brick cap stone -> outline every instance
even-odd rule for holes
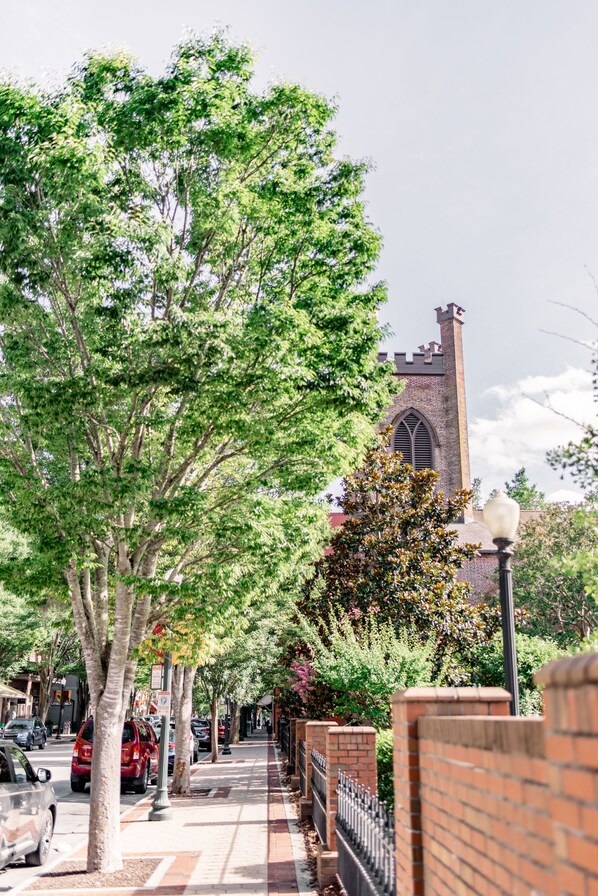
[[[331,727],[338,726],[338,723],[334,721],[309,720],[308,720],[306,722],[306,726],[310,726],[313,727],[318,726]]]
[[[392,699],[392,704],[401,704],[407,702],[428,702],[432,703],[467,702],[475,703],[480,702],[510,702],[511,696],[504,688],[489,688],[439,687],[433,688],[413,687],[407,689],[394,692]]]
[[[429,738],[434,741],[491,751],[496,751],[509,754],[521,754],[536,758],[545,758],[544,725],[543,719],[526,717],[456,716],[421,716],[418,723],[420,737]]]
[[[575,656],[556,660],[549,663],[537,672],[535,676],[536,682],[547,687],[571,687],[598,682],[598,653],[586,653]]]
[[[369,726],[355,726],[348,725],[344,726],[339,726],[334,730],[330,731],[331,735],[340,735],[348,733],[355,734],[376,734],[376,728]]]

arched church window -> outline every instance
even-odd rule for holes
[[[434,460],[433,451],[433,440],[431,431],[425,420],[415,410],[411,410],[398,422],[393,435],[392,447],[394,451],[400,451],[404,461],[412,466],[417,470],[428,468],[432,469]]]

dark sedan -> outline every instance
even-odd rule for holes
[[[33,717],[31,718],[17,718],[12,720],[7,723],[1,734],[3,740],[11,740],[24,750],[31,750],[35,745],[41,750],[46,749],[47,735],[46,729],[40,717]]]
[[[21,750],[13,744],[0,741],[0,868],[23,856],[27,864],[32,866],[43,865],[48,858],[57,813],[57,800],[52,786],[48,783],[51,777],[50,770],[39,768],[36,773]]]

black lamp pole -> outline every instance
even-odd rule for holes
[[[512,716],[519,715],[519,693],[517,659],[515,641],[514,606],[513,597],[511,561],[513,540],[505,538],[492,539],[497,548],[497,553],[499,568],[499,576],[504,664],[504,672],[506,688],[511,695],[510,710]]]
[[[172,817],[171,804],[168,797],[167,787],[168,773],[168,757],[170,722],[170,715],[161,715],[161,723],[159,747],[158,778],[156,791],[151,809],[148,815],[149,821],[158,821],[167,820]],[[165,651],[163,666],[163,690],[171,693],[172,654]]]
[[[66,684],[66,680],[64,677],[61,682],[61,696],[59,712],[59,716],[57,733],[55,739],[57,740],[61,739],[61,734],[62,720],[64,704],[64,689]]]
[[[230,715],[229,702],[229,698],[227,695],[226,700],[226,706],[225,729],[225,735],[222,752],[222,755],[231,755],[230,742]]]

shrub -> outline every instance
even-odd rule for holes
[[[377,770],[378,778],[378,792],[379,798],[385,802],[389,809],[393,809],[394,805],[393,748],[393,733],[391,729],[377,731],[376,740]]]
[[[517,655],[520,696],[520,710],[523,715],[538,715],[542,710],[540,692],[534,681],[534,675],[540,668],[558,657],[563,656],[563,652],[553,640],[533,635],[516,633],[515,640]],[[477,686],[504,687],[503,645],[501,633],[497,633],[488,644],[478,649],[475,656],[474,671]]]

